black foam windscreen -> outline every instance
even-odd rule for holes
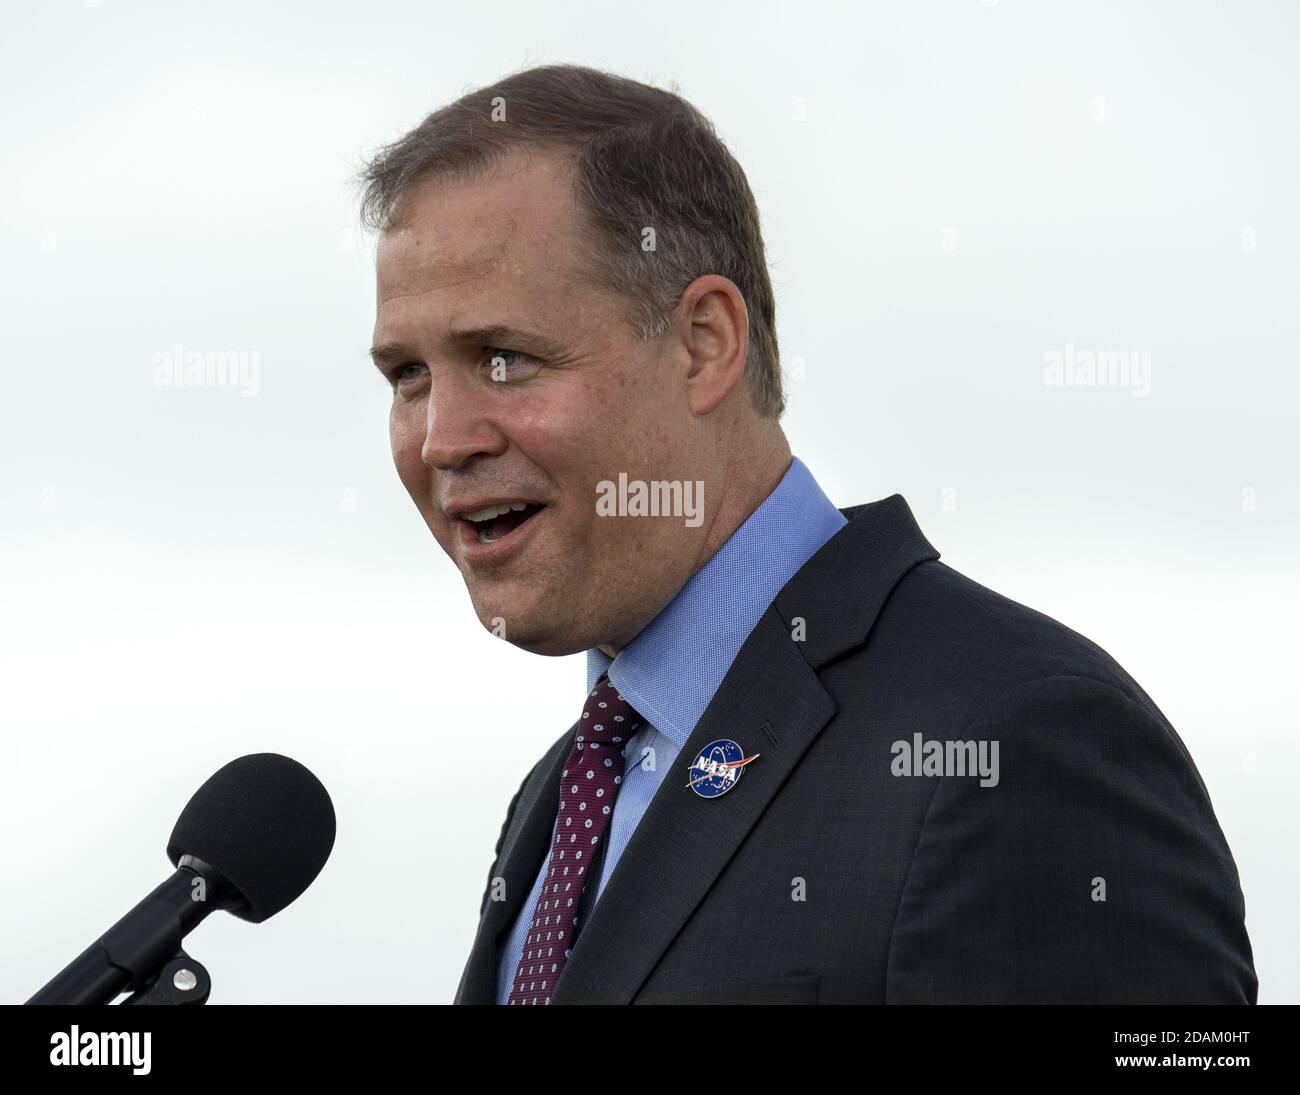
[[[329,857],[335,838],[335,815],[329,794],[319,780],[303,765],[280,754],[262,753],[240,757],[218,770],[196,791],[180,815],[167,845],[167,855],[175,867],[182,855],[193,855],[214,867],[243,894],[248,906],[232,910],[233,915],[258,924],[293,902],[314,880]]]

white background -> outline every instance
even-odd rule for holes
[[[420,521],[393,470],[386,434],[387,389],[366,359],[373,318],[372,243],[358,231],[351,176],[367,154],[452,98],[525,65],[572,60],[679,89],[709,115],[748,173],[765,220],[790,397],[786,433],[837,506],[902,493],[948,565],[1092,637],[1135,676],[1180,732],[1199,766],[1240,870],[1263,1002],[1299,1001],[1295,696],[1298,528],[1296,413],[1300,277],[1299,10],[1293,3],[661,3],[633,12],[624,4],[58,3],[3,8],[0,240],[4,349],[0,396],[0,1000],[21,1002],[171,871],[162,850],[179,809],[211,771],[244,752],[279,751],[304,761],[328,786],[340,820],[332,860],[302,900],[260,927],[215,915],[189,941],[215,976],[214,1002],[449,1001],[460,977],[503,812],[522,775],[575,717],[584,660],[536,658],[491,638],[475,621],[459,577]],[[261,390],[156,387],[152,359],[176,345],[258,352]],[[1151,390],[1046,387],[1043,355],[1067,347],[1150,352]]]

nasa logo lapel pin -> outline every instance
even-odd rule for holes
[[[694,790],[697,795],[711,799],[723,795],[737,784],[747,765],[758,758],[759,753],[747,758],[736,741],[728,739],[720,739],[702,747],[689,769],[690,781],[687,786]]]

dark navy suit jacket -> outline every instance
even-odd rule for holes
[[[582,929],[554,990],[552,1003],[1122,1003],[1256,1002],[1257,988],[1238,873],[1203,782],[1184,744],[1152,700],[1104,650],[1061,624],[976,583],[942,563],[898,494],[841,512],[850,520],[782,589],[745,643],[678,760],[682,778],[665,778]],[[492,1003],[501,947],[546,854],[575,723],[541,757],[510,802],[483,899],[478,931],[455,1002]],[[896,775],[896,743],[919,735],[926,741],[998,742],[998,783],[987,787],[974,775]],[[710,801],[687,789],[687,766],[702,744],[732,737],[761,754],[731,791]],[[489,900],[494,878],[505,879],[504,900]]]

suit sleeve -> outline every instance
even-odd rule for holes
[[[970,725],[963,740],[998,741],[998,783],[982,787],[978,776],[940,776],[904,886],[887,963],[888,1002],[1053,1003],[1255,1003],[1257,987],[1238,873],[1203,784],[1185,748],[1162,716],[1107,683],[1078,676],[1055,676],[1018,685],[997,697]]]

